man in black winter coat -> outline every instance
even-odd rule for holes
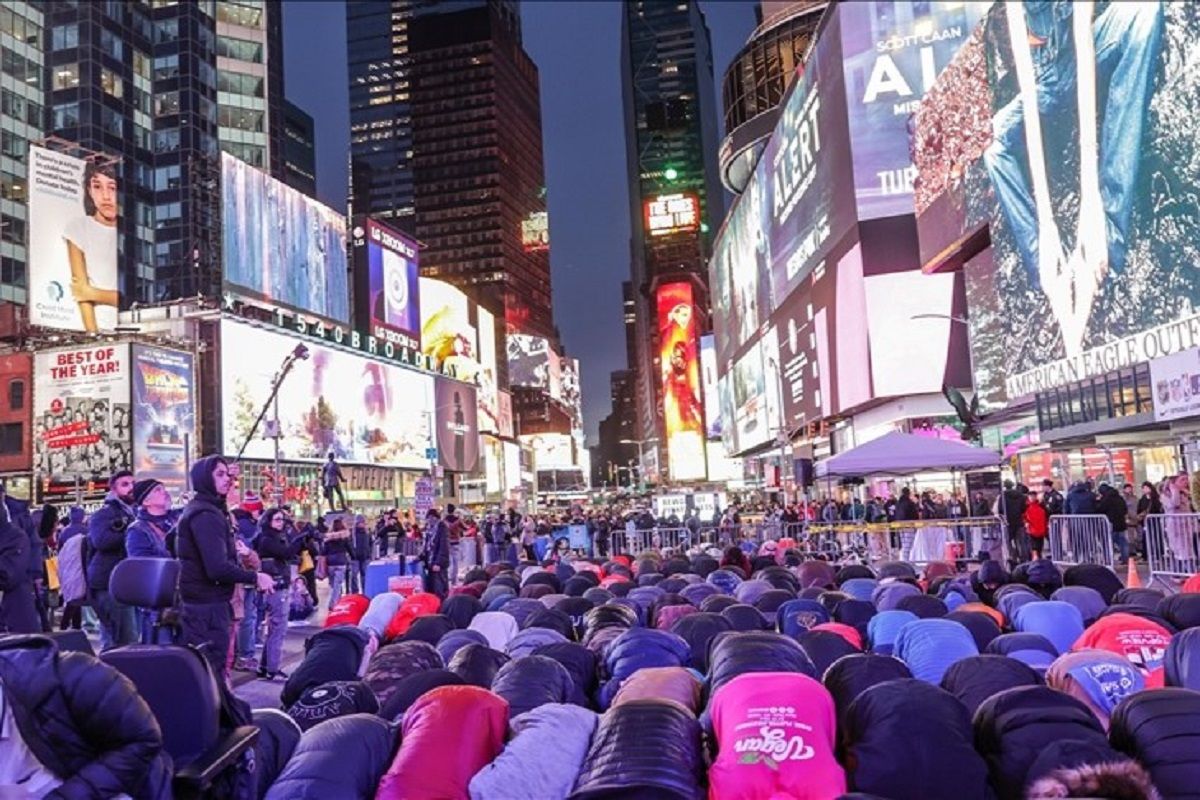
[[[204,648],[215,675],[224,675],[232,625],[231,601],[236,584],[248,584],[267,594],[274,591],[274,579],[270,574],[245,569],[241,566],[225,498],[236,480],[237,472],[219,455],[199,459],[191,468],[191,477],[194,496],[185,508],[177,527],[176,549],[181,565],[179,592],[182,603],[183,643]]]
[[[13,633],[33,633],[41,630],[36,608],[33,582],[29,576],[30,540],[26,532],[13,522],[6,505],[0,504],[0,595],[0,632]]]
[[[126,557],[125,543],[127,528],[135,519],[132,497],[134,478],[129,470],[119,470],[110,477],[110,490],[101,508],[92,515],[88,524],[88,546],[91,554],[86,566],[87,582],[91,604],[100,622],[101,630],[100,634],[102,650],[137,642],[139,632],[135,608],[115,602],[109,591],[109,580],[114,567]]]
[[[450,545],[447,527],[440,514],[436,509],[430,509],[427,513],[424,539],[421,558],[426,567],[426,590],[440,597],[445,597],[448,590],[448,574],[450,563]]]
[[[41,767],[29,775],[0,775],[0,785],[11,785],[22,778],[30,796],[95,800],[126,795],[137,800],[165,800],[171,797],[171,760],[163,751],[162,733],[154,716],[131,682],[114,669],[89,655],[77,652],[60,653],[52,640],[41,636],[13,636],[0,639],[0,693],[3,697],[3,717],[0,721],[0,749],[23,745]],[[13,765],[8,759],[0,761],[6,768]]]

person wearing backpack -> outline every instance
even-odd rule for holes
[[[110,490],[102,506],[89,518],[88,533],[90,555],[85,566],[91,603],[101,623],[100,639],[102,651],[113,647],[131,644],[137,641],[138,629],[135,610],[114,600],[108,590],[111,573],[117,564],[126,557],[125,543],[127,527],[135,520],[133,497],[134,475],[128,470],[119,470],[111,476],[109,483]]]

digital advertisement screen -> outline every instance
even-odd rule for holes
[[[577,359],[564,357],[560,361],[560,399],[570,412],[572,423],[572,432],[581,434],[583,429],[582,408],[582,399],[580,381],[579,363]]]
[[[548,213],[544,211],[530,213],[521,223],[521,233],[522,245],[525,250],[530,252],[545,251],[549,249],[550,237],[548,223]]]
[[[574,441],[570,435],[550,433],[542,434],[522,435],[520,438],[522,442],[529,445],[532,449],[536,466],[540,470],[550,467],[566,467],[575,465],[574,450]]]
[[[772,434],[768,427],[766,392],[759,343],[755,343],[734,365],[732,373],[732,402],[736,431],[735,438],[737,453],[770,441]]]
[[[297,362],[279,392],[280,446],[284,460],[324,461],[329,452],[343,462],[422,469],[428,469],[426,450],[434,446],[434,378],[429,375],[356,355],[350,352],[306,342],[310,358]],[[226,357],[221,359],[221,392],[224,453],[233,454],[240,448],[271,390],[273,377],[284,359],[296,346],[297,340],[269,330],[224,319],[221,324],[221,348],[226,353],[253,353],[253,358]],[[262,426],[244,451],[247,458],[270,460],[274,454],[273,440],[265,438]]]
[[[118,272],[118,233],[119,199],[116,164],[95,159],[86,160],[31,144],[28,150],[28,211],[27,250],[29,270],[29,322],[34,325],[86,332],[111,331],[117,324],[119,297]]]
[[[1200,155],[1200,72],[1195,68],[1195,43],[1200,36],[1200,18],[1192,4],[1150,2],[1083,4],[998,3],[988,15],[984,35],[991,92],[993,139],[982,158],[989,181],[970,189],[996,198],[991,228],[994,256],[993,291],[985,297],[971,293],[974,353],[1003,342],[998,368],[975,375],[987,407],[1200,345],[1200,269],[1200,222],[1195,195],[1196,165]],[[992,335],[975,336],[980,329],[992,329]]]
[[[652,236],[661,236],[684,232],[694,232],[700,228],[700,206],[698,196],[692,193],[676,193],[667,195],[661,195],[645,201],[645,217],[646,231]]]
[[[539,388],[549,390],[551,382],[551,359],[552,353],[548,340],[542,337],[523,334],[508,334],[507,339],[507,355],[510,385]]]
[[[421,323],[418,246],[411,238],[370,218],[364,218],[352,229],[358,274],[365,277],[365,286],[360,279],[360,295],[366,306],[362,311],[362,318],[368,321],[370,334],[381,340],[416,350],[420,349]]]
[[[344,323],[350,322],[350,302],[346,223],[343,215],[222,151],[222,210],[224,282],[259,298]]]
[[[477,378],[477,387],[479,422],[481,430],[498,434],[501,430],[498,383],[497,334],[495,316],[481,305],[477,310],[477,315],[479,346],[479,370]]]
[[[479,437],[475,387],[460,382],[442,378],[435,378],[435,386],[438,462],[446,469],[457,472],[473,472],[478,465],[479,457]]]
[[[659,285],[656,294],[657,316],[659,331],[663,423],[667,441],[668,469],[673,480],[703,479],[705,475],[704,441],[706,437],[700,381],[700,369],[693,287],[686,281]]]
[[[132,353],[133,472],[140,478],[154,478],[161,481],[177,499],[186,487],[189,443],[193,449],[197,448],[195,409],[195,374],[192,354],[135,343]]]
[[[718,385],[718,372],[714,334],[705,334],[700,337],[700,364],[706,426],[706,438],[711,439],[721,439],[723,430],[720,399]]]
[[[422,277],[419,281],[421,302],[420,306],[422,352],[439,363],[453,367],[458,379],[474,383],[479,369],[479,353],[476,328],[471,324],[471,303],[466,294],[453,285],[440,281]]]
[[[842,50],[849,129],[852,133],[853,173],[859,220],[913,213],[913,180],[916,174],[910,155],[910,119],[925,93],[986,13],[992,2],[923,2],[919,0],[901,0],[886,3],[856,2],[839,4]]]
[[[115,470],[131,468],[130,348],[128,344],[103,344],[34,353],[33,443],[34,447],[34,470],[39,479],[57,482],[108,478]]]

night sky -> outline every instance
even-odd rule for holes
[[[569,355],[581,360],[585,426],[590,441],[594,441],[598,423],[610,410],[608,373],[625,367],[625,347],[621,313],[621,281],[629,276],[629,220],[620,78],[620,4],[616,2],[524,1],[522,7],[525,47],[540,70],[545,166],[548,188],[555,317]],[[344,8],[341,2],[284,1],[285,92],[289,98],[314,116],[316,125],[319,199],[337,209],[345,208],[349,132]],[[712,37],[718,118],[720,114],[719,87],[724,70],[753,29],[755,1],[701,3]]]

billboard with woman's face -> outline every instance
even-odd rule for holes
[[[29,314],[31,324],[69,330],[95,332],[109,331],[116,327],[119,301],[118,276],[118,189],[116,164],[97,159],[87,160],[33,145],[29,148],[28,207]]]

